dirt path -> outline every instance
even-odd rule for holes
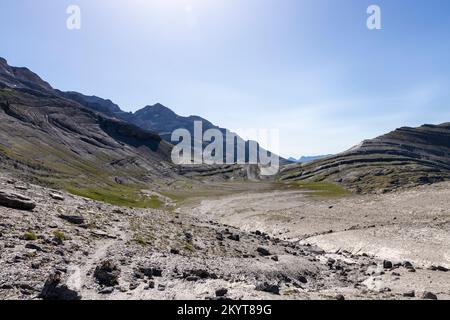
[[[72,264],[67,269],[69,276],[67,280],[68,287],[76,289],[80,293],[84,300],[92,300],[99,299],[98,291],[91,287],[93,281],[92,276],[94,268],[97,266],[108,257],[108,253],[109,249],[119,244],[126,242],[128,235],[116,226],[114,226],[111,233],[116,235],[112,238],[97,240],[94,244],[93,252],[86,256],[81,257],[78,261],[84,261],[80,264]]]

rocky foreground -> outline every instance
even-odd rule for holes
[[[0,299],[233,299],[411,299],[418,298],[437,299],[449,297],[439,292],[407,290],[395,293],[388,287],[377,288],[371,284],[376,277],[389,276],[394,282],[405,274],[411,275],[420,270],[410,262],[383,261],[366,254],[353,254],[344,250],[328,253],[313,245],[279,239],[256,230],[246,232],[215,221],[174,210],[136,209],[116,207],[3,177],[0,183]],[[443,275],[447,269],[433,271]]]

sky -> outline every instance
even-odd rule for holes
[[[426,123],[450,122],[450,0],[164,0],[0,0],[0,55],[8,60],[10,65],[28,67],[57,89],[75,91],[110,99],[127,111],[135,111],[147,105],[162,103],[182,116],[199,115],[220,126],[240,132],[245,129],[278,130],[280,137],[279,151],[284,157],[339,153],[366,139],[372,138],[402,126],[416,126]],[[367,7],[374,4],[381,8],[381,30],[368,30],[367,25]],[[66,25],[69,15],[66,11],[71,4],[81,8],[81,29],[69,30]]]

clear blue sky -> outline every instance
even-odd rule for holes
[[[401,126],[450,121],[450,1],[446,0],[132,0],[0,0],[0,54],[13,65],[29,67],[60,90],[72,90],[109,98],[129,112],[159,101],[182,115],[199,114],[224,128],[279,128],[282,140],[281,153],[284,157],[340,152],[366,138],[371,138]],[[70,32],[66,27],[66,8],[71,4],[79,5],[82,11],[82,29]],[[382,12],[382,30],[369,31],[366,27],[366,9],[371,4],[380,5]]]

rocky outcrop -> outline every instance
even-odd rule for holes
[[[96,267],[94,274],[94,276],[97,282],[101,285],[108,287],[112,287],[119,284],[118,280],[120,275],[120,270],[118,266],[113,262],[109,260],[105,260],[107,261],[103,261],[100,265]]]

